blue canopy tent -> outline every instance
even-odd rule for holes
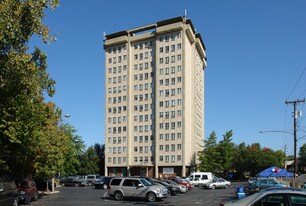
[[[293,177],[294,174],[291,172],[289,172],[284,169],[283,169],[273,166],[270,167],[257,174],[257,177]]]

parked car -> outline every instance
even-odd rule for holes
[[[268,178],[262,177],[260,178],[256,178],[256,179],[253,184],[249,185],[249,193],[251,194],[257,192],[258,192],[263,189],[271,187],[288,187],[288,185],[283,183],[282,183],[274,178]]]
[[[17,187],[14,181],[10,179],[6,178],[0,178],[0,205],[3,206],[18,206],[19,196],[19,192]]]
[[[93,175],[86,175],[85,177],[86,185],[90,185],[88,186],[94,185],[95,181],[100,178],[100,176],[95,174],[91,174]]]
[[[166,182],[160,180],[156,180],[155,182],[161,184],[167,188],[170,193],[170,195],[177,195],[175,194],[180,193],[180,188],[178,186],[172,185]],[[169,196],[169,193],[168,194]]]
[[[161,181],[165,182],[169,184],[174,187],[178,188],[181,194],[182,193],[186,193],[188,190],[188,189],[185,185],[179,184],[178,184],[175,182],[171,180],[162,179]]]
[[[108,193],[110,196],[115,197],[116,200],[122,200],[127,197],[134,198],[142,198],[146,199],[150,202],[157,201],[168,196],[167,190],[164,186],[153,185],[149,182],[143,178],[129,177],[117,177],[112,179],[109,186]]]
[[[186,186],[189,190],[192,189],[192,185],[181,178],[177,176],[171,176],[173,177],[168,177],[168,179],[173,181],[177,183],[178,184]]]
[[[36,185],[36,183],[32,180],[28,179],[24,179],[26,180],[20,181],[18,182],[17,185],[19,192],[19,200],[20,202],[24,202],[25,204],[29,204],[32,200],[35,201],[38,199],[38,191]]]
[[[214,176],[211,172],[196,172],[192,173],[188,178],[185,178],[191,182],[189,183],[191,183],[196,186],[202,186],[207,183],[213,180]]]
[[[256,178],[257,177],[250,177],[248,180],[249,185],[253,184],[255,182]]]
[[[288,188],[274,188],[263,190],[259,192],[246,197],[239,200],[222,203],[221,202],[220,206],[275,206],[302,206],[306,204],[306,190],[297,188],[292,188],[286,187]]]
[[[95,181],[94,186],[97,189],[108,189],[109,185],[110,182],[113,177],[109,176],[105,176],[101,177]]]
[[[230,181],[228,181],[222,178],[214,178],[213,180],[208,183],[204,184],[205,189],[206,188],[213,189],[219,188],[223,188],[227,189],[229,187],[230,183]]]
[[[67,178],[62,178],[60,181],[60,183],[63,187],[68,186],[73,186],[77,187],[81,186],[85,186],[86,184],[85,180],[81,177],[65,177]]]

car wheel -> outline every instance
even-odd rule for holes
[[[216,186],[214,185],[213,184],[211,189],[213,190],[216,189]]]
[[[24,204],[25,202],[26,205],[30,204],[30,200],[31,201],[29,196],[26,196]]]
[[[230,186],[227,185],[226,184],[224,188],[226,189]]]
[[[13,205],[14,206],[18,206],[18,198],[14,198]]]
[[[107,184],[103,184],[103,189],[107,190],[106,189],[108,188]]]
[[[37,201],[38,197],[38,193],[37,192],[34,194],[33,201]]]
[[[147,195],[147,200],[150,202],[155,202],[157,199],[156,195],[152,192],[149,192]]]
[[[123,195],[120,191],[116,191],[118,192],[115,192],[114,196],[116,200],[119,200],[117,201],[122,200],[123,200]]]

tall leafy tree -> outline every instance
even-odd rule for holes
[[[100,144],[96,143],[94,146],[94,147],[99,158],[99,163],[98,165],[99,169],[99,173],[100,175],[104,175],[105,171],[104,173],[105,169],[105,153],[104,155],[105,150],[105,146],[104,144]]]
[[[46,127],[50,126],[50,121],[56,120],[56,110],[43,102],[45,93],[51,96],[55,93],[55,81],[51,79],[46,71],[47,66],[46,59],[46,55],[37,47],[31,52],[28,51],[28,43],[32,36],[36,34],[41,37],[43,42],[50,42],[54,39],[49,34],[48,27],[42,23],[42,19],[45,15],[44,12],[46,8],[54,9],[58,4],[58,0],[1,0],[0,3],[0,150],[2,151],[0,155],[0,173],[4,174],[27,175],[37,171],[37,165],[33,162],[42,144],[47,143],[41,141],[42,135],[47,131]]]
[[[216,134],[213,130],[210,135],[207,139],[208,140],[204,140],[204,146],[203,150],[198,153],[198,156],[200,163],[198,167],[199,170],[202,171],[208,171],[216,173],[220,172],[221,166],[218,161],[216,161],[220,154],[217,150],[217,139]]]
[[[223,136],[223,140],[220,141],[217,147],[217,151],[219,152],[218,161],[221,167],[221,170],[226,173],[233,168],[234,149],[234,143],[232,143],[232,137],[233,133],[231,129],[230,131],[227,131]]]
[[[306,167],[306,144],[304,144],[300,147],[299,152],[299,162],[301,166]]]
[[[66,144],[68,149],[64,152],[64,162],[62,166],[59,170],[60,175],[73,175],[80,174],[78,170],[79,169],[81,164],[80,160],[83,155],[84,155],[85,151],[85,146],[84,142],[80,136],[76,135],[76,131],[73,126],[67,123],[66,123],[59,125],[59,129],[67,136]]]
[[[80,167],[78,170],[80,175],[81,174],[97,174],[99,171],[98,162],[99,164],[99,158],[94,147],[92,146],[90,146],[86,151],[80,158]]]

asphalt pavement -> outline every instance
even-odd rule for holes
[[[235,198],[236,187],[246,185],[248,182],[232,182],[230,187],[227,189],[218,189],[212,190],[199,187],[195,187],[191,190],[184,194],[179,194],[175,196],[170,196],[160,201],[151,203],[144,200],[126,199],[122,201],[117,201],[112,198],[108,196],[107,190],[97,189],[93,187],[60,187],[56,188],[56,192],[51,194],[45,195],[36,201],[30,203],[30,205],[47,206],[83,206],[88,205],[92,206],[111,205],[160,205],[175,206],[198,205],[217,206],[223,201],[227,201]]]

